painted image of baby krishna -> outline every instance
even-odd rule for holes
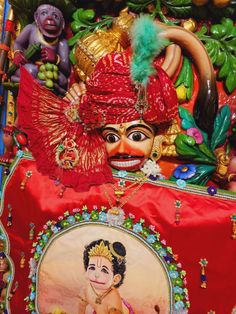
[[[90,243],[90,244],[85,247],[83,261],[84,259],[84,266],[86,273],[87,284],[83,292],[81,290],[78,296],[79,302],[79,314],[135,314],[129,303],[121,297],[118,289],[123,283],[126,270],[126,250],[123,244],[119,242],[110,243],[108,240],[99,239]]]

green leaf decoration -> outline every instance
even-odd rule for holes
[[[189,129],[190,128],[196,128],[201,132],[205,143],[208,145],[208,137],[207,133],[206,133],[198,128],[192,115],[187,109],[181,106],[179,106],[179,115],[182,120],[181,123],[182,128],[185,130]]]
[[[203,143],[198,145],[199,150],[203,153],[208,157],[213,160],[216,160],[216,158],[212,151],[208,148],[204,142]]]
[[[194,176],[189,179],[184,180],[186,183],[190,184],[194,184],[202,186],[205,186],[207,182],[208,182],[212,175],[215,171],[216,170],[216,166],[214,165],[205,165],[201,164],[199,165],[195,165],[196,169],[196,172]],[[176,181],[179,179],[176,179],[173,175],[170,179],[170,181]]]
[[[93,20],[95,16],[95,12],[93,10],[89,9],[90,10],[85,10],[81,8],[77,9],[72,16],[74,20],[71,24],[72,31],[76,34],[68,41],[68,42],[70,46],[73,46],[79,38],[81,38],[88,34],[88,33],[98,29],[100,29],[104,27],[110,27],[112,23],[113,19],[113,17],[109,16],[102,16],[100,21],[90,21]]]
[[[70,46],[74,46],[79,38],[81,38],[81,32],[78,33],[74,36],[69,39],[68,41],[68,45]]]
[[[164,4],[164,2],[160,0],[130,0],[126,2],[126,4],[130,10],[138,13],[145,12],[147,12],[148,5],[153,4],[154,8],[155,8],[152,13],[151,15],[155,18],[155,17],[159,17],[162,22],[167,24],[170,25],[179,24],[179,21],[174,21],[168,20],[162,11],[162,6],[160,5]]]
[[[151,4],[155,3],[155,0],[130,0],[132,1],[127,1],[126,4],[131,11],[138,12],[138,13],[140,12],[144,12],[148,5]]]
[[[194,138],[185,134],[179,134],[176,138],[175,142],[177,154],[178,153],[181,159],[189,159],[192,161],[200,162],[206,164],[215,164],[216,162],[216,158],[214,154],[210,152],[206,145],[197,145]]]
[[[196,174],[191,178],[185,181],[188,183],[193,184],[204,186],[205,186],[207,182],[208,182],[211,177],[211,175],[215,172],[216,168],[216,166],[212,165],[196,165]]]
[[[95,16],[95,12],[91,9],[85,10],[81,8],[79,8],[73,13],[72,17],[74,20],[71,24],[71,28],[73,32],[75,35],[68,40],[68,45],[73,48],[72,49],[70,55],[70,59],[73,64],[75,64],[75,60],[74,53],[76,44],[78,40],[78,39],[82,38],[92,32],[99,29],[105,28],[109,28],[111,25],[113,21],[113,17],[109,16],[102,16],[100,21],[96,21],[92,22]]]
[[[230,109],[228,105],[224,105],[220,110],[220,111],[216,117],[214,124],[214,130],[211,138],[211,142],[210,145],[212,150],[213,150],[219,146],[223,145],[225,143],[227,136],[227,132],[230,126]]]
[[[186,88],[187,91],[186,94],[188,100],[192,97],[193,89],[193,74],[192,67],[191,63],[187,57],[184,57],[183,60],[182,66],[179,74],[175,83],[175,87],[177,87],[183,84]]]
[[[179,115],[182,120],[182,126],[184,130],[185,128],[185,130],[189,128],[194,127],[195,129],[196,125],[195,121],[194,119],[190,112],[185,108],[183,107],[179,107],[178,112],[179,110]],[[186,123],[187,127],[185,125]]]
[[[233,92],[233,91],[236,87],[236,83],[235,78],[236,80],[235,74],[234,76],[230,76],[228,75],[226,79],[225,85],[229,92]],[[235,63],[236,61],[236,60],[234,61]]]
[[[184,17],[191,15],[192,9],[192,0],[162,0],[162,5],[164,5],[168,10],[168,12],[169,14],[179,18]]]
[[[195,6],[192,2],[192,0],[128,0],[125,5],[132,11],[139,13],[143,13],[148,11],[147,8],[149,4],[153,4],[155,8],[156,7],[153,13],[154,17],[159,16],[159,17],[163,23],[170,24],[172,23],[164,15],[161,10],[161,7],[165,7],[168,11],[168,15],[170,15],[176,18],[189,18],[190,16],[201,20],[206,19],[210,16],[219,19],[223,17],[230,17],[234,18],[236,15],[236,5],[235,0],[231,0],[231,3],[226,7],[222,8],[218,8],[212,4],[210,0],[207,5],[199,6]]]
[[[189,5],[189,7],[192,3],[192,0],[163,0],[162,3],[162,4],[166,5],[170,5],[174,6],[181,7]]]
[[[206,33],[206,26],[202,26],[203,30],[202,29],[198,32],[196,34],[204,44],[207,50],[213,64],[214,65],[219,68],[218,79],[223,80],[225,84],[226,90],[230,93],[232,93],[236,87],[236,27],[233,22],[230,18],[222,18],[221,23],[219,24],[215,24],[210,27],[210,32],[208,36]]]
[[[197,33],[198,37],[205,35],[208,31],[207,27],[205,26],[207,25],[203,25],[199,31],[195,33],[196,35]]]

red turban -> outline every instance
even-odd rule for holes
[[[134,108],[137,101],[137,90],[131,80],[130,73],[130,55],[127,51],[123,53],[118,53],[108,54],[99,61],[90,79],[87,84],[87,92],[82,101],[80,106],[79,115],[84,124],[94,128],[103,126],[107,124],[116,124],[140,119],[140,113]],[[143,118],[146,123],[157,124],[169,121],[175,117],[177,113],[177,96],[172,81],[161,67],[155,64],[156,74],[150,77],[147,86],[147,95],[148,109],[143,113]]]

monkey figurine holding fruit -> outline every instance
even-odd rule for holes
[[[14,43],[13,50],[14,52],[13,65],[16,69],[11,77],[11,82],[19,82],[20,78],[20,66],[24,66],[31,74],[39,80],[41,84],[54,89],[61,94],[64,94],[67,88],[68,77],[70,73],[69,52],[69,48],[66,39],[62,37],[62,33],[65,23],[62,13],[59,9],[51,5],[44,4],[39,6],[34,14],[34,23],[30,24],[25,27],[17,38]]]

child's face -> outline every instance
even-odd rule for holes
[[[93,288],[97,290],[105,290],[109,289],[112,285],[116,285],[121,279],[121,277],[118,273],[114,276],[112,264],[109,260],[104,257],[94,256],[93,256],[89,259],[89,263],[86,274],[89,281]]]

